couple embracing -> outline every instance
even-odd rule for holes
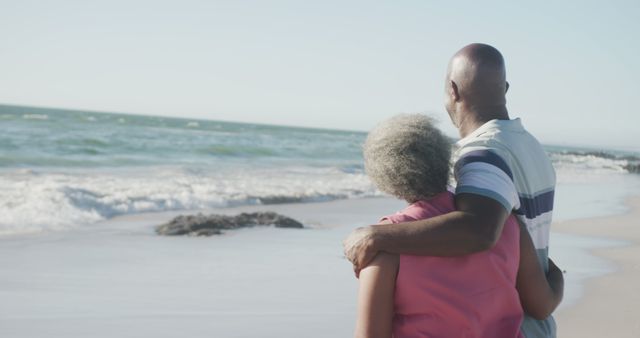
[[[364,146],[365,170],[379,189],[408,202],[409,206],[395,214],[383,217],[378,224],[357,229],[344,240],[345,254],[353,264],[360,283],[356,337],[431,337],[526,338],[555,337],[555,323],[551,315],[562,299],[564,282],[562,272],[547,256],[555,183],[555,172],[545,152],[535,138],[524,129],[519,119],[509,119],[505,97],[508,87],[503,57],[498,50],[486,44],[471,44],[458,51],[450,61],[445,84],[445,103],[447,111],[460,134],[452,160],[451,145],[428,117],[421,115],[399,115],[380,124],[369,134]],[[448,187],[451,162],[455,188]]]

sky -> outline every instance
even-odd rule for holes
[[[444,79],[448,59],[467,43],[482,42],[496,46],[505,56],[510,89],[507,98],[511,117],[521,117],[526,128],[546,144],[604,147],[633,150],[640,150],[640,111],[635,101],[639,94],[640,1],[545,1],[529,2],[505,1],[247,1],[137,1],[133,0],[85,1],[0,1],[0,103],[260,123],[367,131],[380,121],[397,113],[425,112],[439,118],[441,128],[449,135],[457,135],[443,107]]]

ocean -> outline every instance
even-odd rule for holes
[[[316,129],[163,117],[118,114],[0,105],[0,188],[0,236],[67,230],[90,225],[120,215],[175,210],[194,210],[245,205],[313,202],[381,196],[364,174],[361,146],[366,136],[365,132]],[[558,181],[555,219],[563,219],[603,215],[623,211],[622,199],[640,188],[640,153],[611,150],[553,146],[545,146],[557,171]]]

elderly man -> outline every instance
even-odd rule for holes
[[[456,181],[455,198],[456,211],[428,219],[397,225],[374,225],[357,229],[345,239],[345,255],[353,262],[356,275],[380,251],[398,254],[432,256],[455,256],[469,254],[491,249],[500,237],[506,219],[512,211],[529,231],[544,271],[548,271],[548,248],[555,184],[555,172],[545,152],[535,138],[524,129],[519,119],[509,119],[505,97],[508,87],[503,57],[496,48],[483,44],[472,44],[463,48],[454,55],[449,64],[445,87],[445,106],[462,139],[457,144],[458,148],[455,155],[454,176]],[[555,322],[551,316],[542,321],[526,316],[521,329],[527,338],[542,337],[555,337]],[[563,279],[549,278],[552,286]]]

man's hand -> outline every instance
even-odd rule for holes
[[[374,229],[370,226],[358,228],[351,232],[343,242],[344,253],[346,258],[352,263],[356,277],[359,277],[360,271],[370,263],[376,255],[378,251],[374,244]]]

